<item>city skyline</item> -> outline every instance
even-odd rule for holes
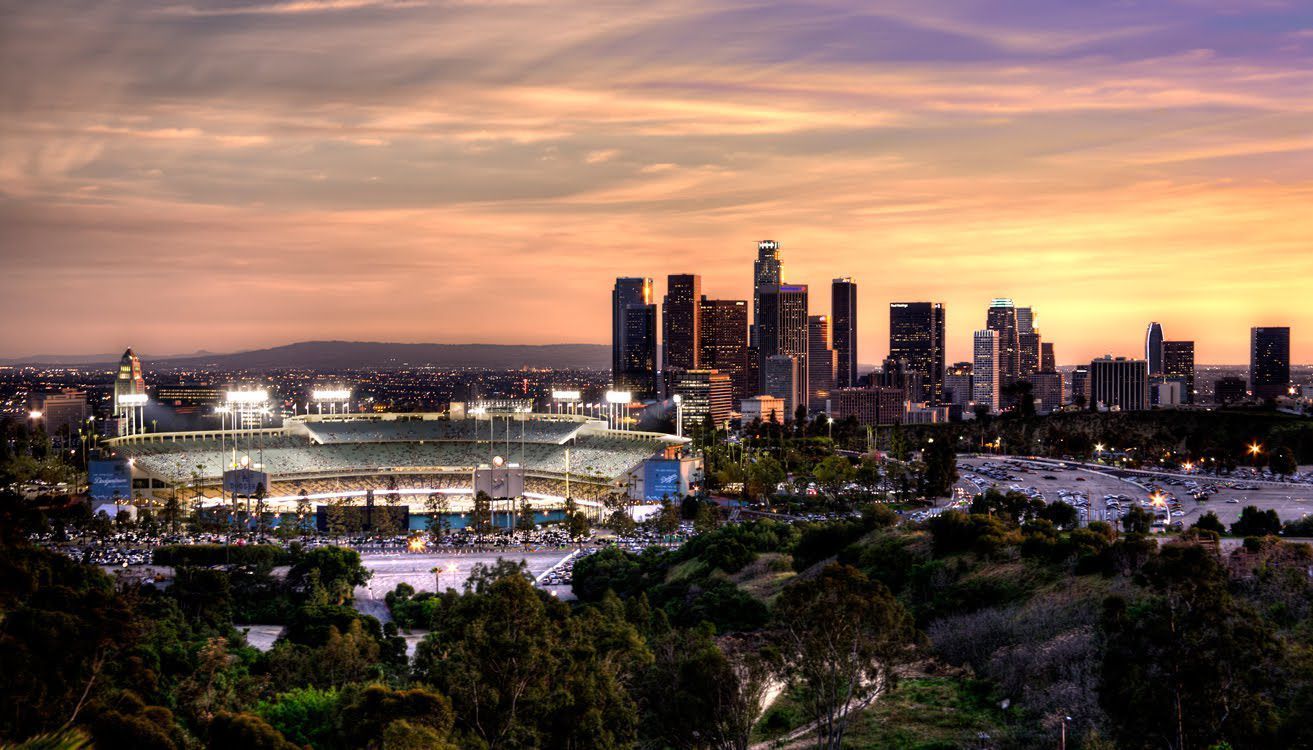
[[[0,294],[10,325],[0,335],[5,355],[103,352],[128,344],[149,352],[230,351],[311,339],[511,343],[608,341],[609,321],[597,313],[597,292],[621,274],[699,273],[711,299],[751,299],[746,261],[759,237],[781,242],[790,281],[823,291],[835,275],[852,275],[862,286],[859,351],[870,365],[888,340],[886,302],[934,298],[948,309],[948,360],[967,359],[979,307],[1000,295],[1034,306],[1062,364],[1138,351],[1145,323],[1159,320],[1170,338],[1196,341],[1199,363],[1243,363],[1249,327],[1290,326],[1294,361],[1313,360],[1313,309],[1296,303],[1313,267],[1307,221],[1313,166],[1306,93],[1313,85],[1313,14],[1296,3],[1177,2],[1005,4],[949,2],[756,9],[735,4],[601,6],[522,3],[512,15],[497,7],[416,2],[268,2],[171,4],[25,3],[9,8],[0,47],[0,219],[6,227]]]

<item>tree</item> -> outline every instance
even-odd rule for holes
[[[775,606],[781,648],[789,674],[805,688],[808,708],[817,725],[817,747],[823,750],[839,750],[852,713],[892,687],[895,677],[894,667],[901,661],[914,634],[910,616],[882,583],[872,581],[850,565],[830,564],[819,576],[794,583],[782,592]]]
[[[1246,506],[1242,509],[1239,519],[1231,525],[1231,533],[1236,536],[1248,537],[1253,536],[1265,536],[1279,534],[1281,530],[1281,523],[1278,515],[1274,509],[1262,511],[1253,506]]]
[[[746,750],[751,730],[760,712],[760,704],[771,675],[767,660],[754,653],[728,654],[718,646],[709,625],[691,629],[666,631],[653,641],[653,663],[638,678],[636,688],[643,711],[642,733],[647,745],[681,748],[716,748],[726,750]]]
[[[402,747],[422,747],[432,750],[455,747],[447,739],[454,725],[455,718],[450,700],[438,693],[421,688],[406,690],[393,690],[380,685],[373,685],[362,689],[349,689],[343,692],[337,722],[339,739],[347,746],[371,750]],[[430,745],[416,743],[420,740],[437,743]]]
[[[245,713],[219,712],[211,721],[208,728],[209,741],[208,746],[214,750],[226,750],[230,748],[242,748],[246,750],[300,750],[296,745],[288,741],[275,729],[258,716]]]
[[[780,484],[786,479],[785,471],[777,459],[768,455],[762,455],[754,458],[748,469],[747,476],[747,482],[748,494],[754,498],[772,495]]]
[[[854,480],[856,474],[856,470],[848,459],[842,456],[835,455],[826,458],[819,462],[813,470],[813,475],[816,480],[832,499],[836,499],[845,486]]]
[[[1196,522],[1192,524],[1192,528],[1215,532],[1220,535],[1226,534],[1226,529],[1214,511],[1208,511],[1199,518]]]
[[[1140,534],[1142,535],[1150,533],[1154,519],[1152,514],[1138,506],[1132,506],[1126,514],[1121,520],[1122,528],[1127,534]]]
[[[1292,475],[1298,471],[1298,464],[1295,456],[1292,450],[1287,447],[1282,447],[1273,452],[1269,460],[1269,466],[1273,472],[1279,475],[1286,476]]]
[[[491,497],[480,490],[474,497],[471,518],[471,522],[480,543],[485,535],[492,531],[492,522]]]
[[[926,468],[923,481],[922,494],[928,498],[949,497],[958,479],[956,446],[950,435],[944,435],[939,440],[931,439],[923,451]]]
[[[622,508],[616,510],[610,515],[607,525],[619,536],[627,536],[633,534],[636,528],[636,524],[627,510]]]
[[[1117,596],[1106,600],[1101,624],[1104,646],[1099,693],[1101,705],[1109,716],[1119,748],[1166,748],[1173,750],[1210,747],[1225,742],[1236,747],[1273,747],[1278,724],[1273,697],[1280,686],[1281,643],[1260,618],[1231,598],[1225,569],[1212,552],[1197,545],[1169,545],[1145,565],[1139,578],[1150,588],[1150,595],[1131,603]]]
[[[371,572],[361,564],[359,552],[342,547],[330,546],[316,548],[302,553],[290,568],[287,577],[288,586],[304,598],[311,588],[311,573],[316,574],[318,583],[338,605],[352,599],[354,588],[365,585],[372,576]]]

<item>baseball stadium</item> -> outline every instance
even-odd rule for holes
[[[271,511],[291,511],[301,501],[347,503],[374,496],[418,510],[431,495],[442,494],[454,511],[470,507],[480,476],[494,470],[513,472],[524,481],[521,495],[539,508],[562,507],[568,497],[581,507],[599,509],[622,500],[650,501],[685,493],[700,477],[699,461],[683,456],[686,439],[667,434],[611,428],[606,420],[576,414],[536,414],[521,410],[470,415],[455,411],[443,413],[300,415],[284,419],[281,427],[135,434],[104,441],[106,459],[119,465],[131,483],[117,494],[150,502],[180,496],[217,504],[227,497],[260,494]]]

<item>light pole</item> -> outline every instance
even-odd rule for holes
[[[1064,715],[1061,722],[1061,731],[1060,750],[1066,750],[1066,727],[1068,722],[1072,721],[1072,717]]]
[[[676,419],[677,437],[682,437],[682,405],[683,399],[681,394],[675,394],[671,397],[676,407]]]

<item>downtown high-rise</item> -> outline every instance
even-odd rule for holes
[[[1149,409],[1148,364],[1146,360],[1106,356],[1092,361],[1089,368],[1089,398],[1092,405],[1099,410],[1139,411]]]
[[[651,278],[621,277],[616,280],[612,296],[613,340],[612,353],[612,381],[617,389],[631,391],[636,398],[653,398],[658,394],[657,370],[657,310],[653,300],[653,286]]]
[[[986,329],[998,332],[998,362],[999,388],[1015,382],[1019,378],[1020,364],[1020,348],[1017,309],[1011,299],[1003,298],[995,298],[987,310]]]
[[[858,378],[857,321],[857,286],[852,277],[833,278],[831,289],[831,324],[833,348],[836,355],[835,388],[847,388],[855,386]]]
[[[998,330],[984,329],[975,332],[973,340],[973,357],[972,374],[973,400],[977,408],[985,408],[988,412],[993,413],[999,411],[1002,382],[1002,369],[1000,365],[1000,336]]]
[[[669,374],[698,368],[701,354],[701,276],[694,274],[670,274],[668,278],[667,291],[662,304],[663,357],[661,366],[663,371]]]
[[[919,302],[892,302],[889,309],[889,359],[894,361],[903,360],[908,371],[919,374],[921,385],[918,393],[907,393],[908,400],[940,403],[943,399],[943,382],[945,358],[945,314],[943,303]]]
[[[1163,364],[1163,377],[1169,380],[1175,380],[1181,384],[1181,402],[1187,404],[1195,403],[1195,364],[1194,341],[1167,340],[1162,342]]]
[[[754,394],[758,384],[749,380],[748,341],[748,304],[746,300],[722,300],[703,297],[701,301],[701,344],[700,365],[704,368],[717,370],[728,374],[731,378],[733,399],[736,403]]]
[[[759,313],[757,320],[759,370],[763,387],[766,376],[765,363],[772,357],[780,355],[794,357],[799,362],[798,390],[804,400],[807,394],[807,353],[809,346],[808,323],[808,289],[807,285],[787,284],[771,284],[758,289]]]
[[[1290,327],[1252,327],[1251,332],[1251,354],[1248,387],[1255,398],[1268,399],[1286,395],[1290,382]]]
[[[1150,322],[1146,330],[1145,349],[1145,357],[1148,368],[1149,377],[1161,377],[1164,373],[1164,338],[1162,326],[1157,322]]]
[[[827,404],[835,387],[836,353],[831,344],[830,317],[825,315],[811,315],[808,319],[808,348],[807,365],[809,410],[816,412],[829,410]]]
[[[753,268],[753,317],[750,332],[750,347],[759,348],[759,329],[761,317],[761,291],[764,287],[778,285],[782,282],[782,266],[779,244],[772,240],[758,241],[757,256]]]

